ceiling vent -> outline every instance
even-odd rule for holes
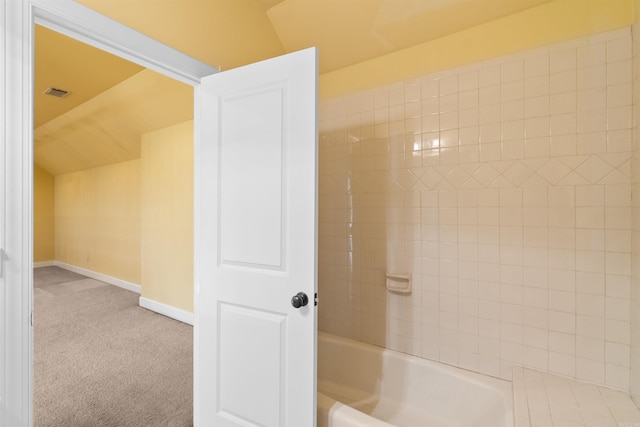
[[[51,87],[44,91],[44,94],[54,96],[60,98],[67,96],[70,92],[64,90]]]

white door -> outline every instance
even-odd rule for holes
[[[317,52],[313,48],[206,77],[196,92],[197,111],[203,116],[196,116],[195,211],[196,264],[194,340],[194,421],[196,426],[267,426],[313,427],[316,421],[316,352],[317,310],[314,296],[317,289],[316,271],[317,137]],[[305,306],[303,293],[309,298]]]

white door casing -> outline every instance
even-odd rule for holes
[[[2,261],[2,277],[0,281],[0,405],[0,426],[26,426],[30,422],[31,400],[31,358],[32,338],[30,322],[31,306],[30,269],[32,260],[31,239],[31,214],[32,210],[31,167],[32,151],[25,142],[31,141],[32,130],[29,106],[31,97],[31,60],[30,51],[31,35],[22,18],[28,13],[28,6],[22,2],[3,0],[0,4],[0,50],[2,54],[0,61],[0,99],[2,114],[0,126],[0,183],[2,183],[0,199],[0,247],[4,255]]]
[[[194,356],[195,424],[205,426],[314,426],[316,417],[316,350],[317,310],[313,301],[316,290],[317,121],[316,108],[317,52],[312,48],[204,78],[195,94],[201,116],[196,116],[196,131],[201,142],[195,152],[195,221],[200,231],[196,233]],[[299,292],[305,293],[310,300],[306,306],[294,309],[290,299]]]

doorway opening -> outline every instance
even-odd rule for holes
[[[193,338],[190,326],[141,309],[163,305],[175,310],[167,314],[187,322],[193,303],[193,88],[182,83],[38,25],[35,32],[34,135],[34,265],[36,269],[34,284],[34,426],[85,425],[96,421],[103,425],[122,425],[122,420],[172,421],[176,425],[192,425]],[[54,98],[43,93],[52,86],[70,93],[63,98]]]

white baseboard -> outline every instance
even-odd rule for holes
[[[93,271],[61,262],[57,261],[53,261],[53,265],[103,282],[140,294],[141,293],[141,289],[140,285],[117,278]]]
[[[40,263],[34,263],[34,267],[56,266],[91,278],[141,294],[141,286],[134,283],[93,271],[61,262],[57,261],[47,261]],[[193,326],[193,313],[162,303],[140,296],[139,299],[139,305],[144,308]]]
[[[162,303],[140,296],[139,299],[139,305],[144,308],[166,316],[190,325],[193,325],[193,313]]]
[[[55,261],[51,260],[52,261],[46,261],[34,262],[33,264],[33,268],[37,268],[54,266],[55,265]]]

